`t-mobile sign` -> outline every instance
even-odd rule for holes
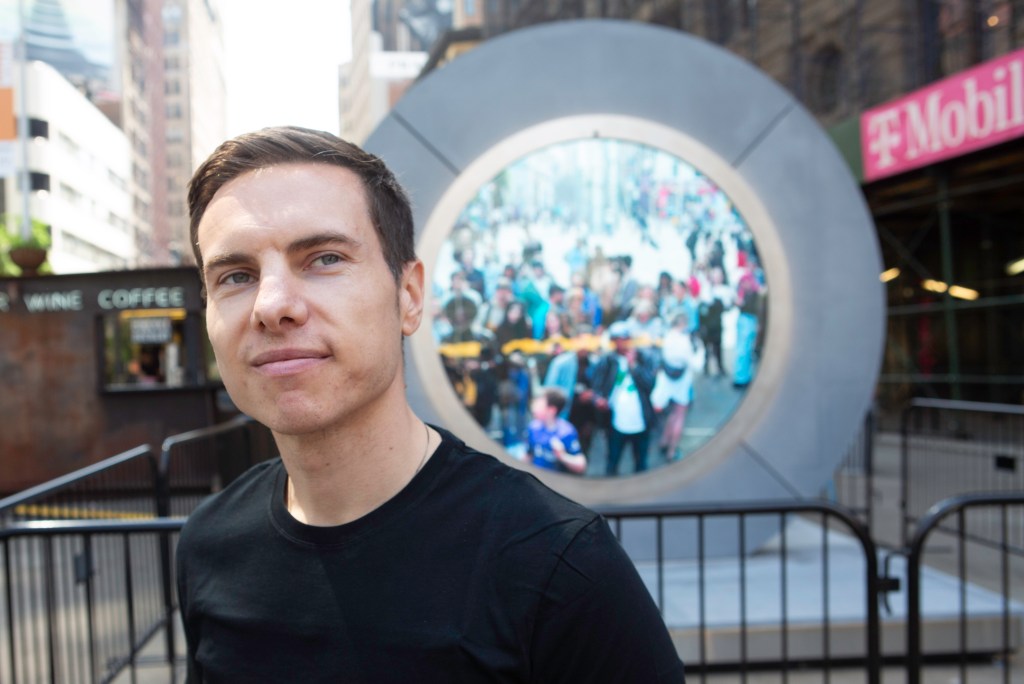
[[[948,78],[896,100],[867,111],[861,116],[861,140],[865,181],[871,181],[994,145],[1024,134],[1024,50],[1020,50]]]

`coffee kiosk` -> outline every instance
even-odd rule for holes
[[[12,493],[144,443],[158,446],[166,436],[217,423],[233,412],[221,386],[206,339],[200,283],[194,268],[165,268],[26,278],[0,278],[0,493]]]

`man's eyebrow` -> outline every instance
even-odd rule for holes
[[[251,264],[254,260],[250,255],[240,252],[232,252],[214,257],[204,262],[204,272],[211,272],[218,269],[237,266],[244,264]]]
[[[299,252],[317,248],[326,245],[339,243],[356,248],[362,246],[362,242],[352,236],[345,233],[334,231],[326,231],[298,239],[289,244],[287,248],[287,252]]]

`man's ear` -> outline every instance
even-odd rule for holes
[[[423,314],[425,289],[424,288],[425,270],[422,262],[418,259],[405,264],[399,285],[399,313],[402,324],[402,332],[404,336],[410,336],[418,329],[421,323]]]

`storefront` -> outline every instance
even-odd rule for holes
[[[863,113],[855,144],[851,135],[845,142],[847,157],[863,180],[863,190],[876,225],[885,265],[881,277],[887,288],[888,317],[886,350],[878,392],[879,405],[895,425],[900,410],[912,397],[930,397],[1018,404],[1024,401],[1024,122],[1024,51],[1018,51],[967,70]]]
[[[0,410],[5,426],[0,435],[0,492],[15,491],[144,443],[157,446],[168,435],[216,423],[233,410],[224,396],[206,340],[199,281],[193,268],[172,268],[25,278],[0,278],[0,374],[3,383]]]

